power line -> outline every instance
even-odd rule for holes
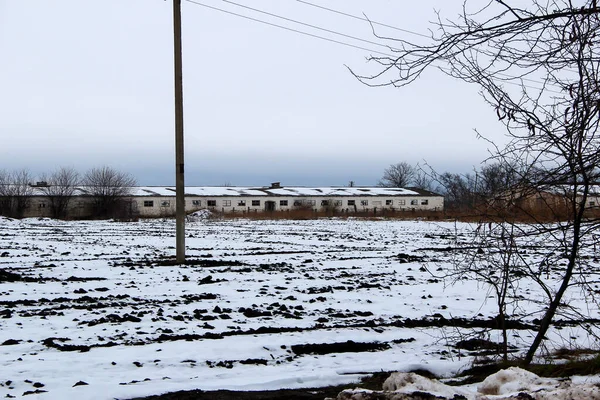
[[[319,30],[341,36],[370,44],[384,47],[393,50],[397,50],[393,48],[384,44],[372,41],[343,33],[300,21],[255,8],[254,8],[241,4],[228,0],[220,0],[226,3],[267,15],[287,21]]]
[[[249,20],[307,36],[323,40],[337,44],[362,50],[381,55],[394,59],[398,57],[391,54],[341,41],[299,30],[245,15],[213,6],[194,0],[186,0],[187,2],[210,9],[232,15]],[[264,14],[299,24],[331,33],[376,45],[383,46],[393,51],[396,50],[394,48],[374,42],[359,38],[339,32],[320,27],[268,12],[239,4],[229,0],[221,0],[224,2]],[[524,85],[508,80],[502,81],[507,84],[526,87],[532,89],[541,90],[541,88]],[[521,81],[527,81],[543,85],[544,83],[533,79],[520,77]],[[518,77],[502,73],[498,73],[499,76],[503,76],[509,79],[514,79]],[[439,66],[435,66],[446,73],[449,73],[449,69]],[[314,4],[301,0],[296,1],[312,5]],[[407,32],[423,36],[427,36],[411,31]],[[348,14],[349,17],[363,19],[349,14]],[[549,92],[560,93],[556,91],[548,90]],[[401,27],[396,30],[404,31]],[[343,15],[347,13],[338,12]],[[320,9],[325,7],[318,6]],[[369,21],[367,18],[362,20]]]
[[[368,22],[371,24],[385,27],[393,29],[399,31],[431,39],[431,37],[427,35],[420,33],[397,27],[374,21],[364,17],[361,17],[330,8],[329,8],[303,0],[295,0],[301,3],[314,7],[345,16],[356,19]]]
[[[432,40],[432,37],[424,34],[409,30],[371,20],[365,17],[361,17],[331,8],[326,7],[316,4],[310,2],[305,0],[296,0],[297,2],[334,13],[355,19],[368,22],[373,25],[377,25],[418,36],[427,38]],[[544,85],[544,82],[530,78],[520,77],[523,81],[531,82],[538,84]],[[513,79],[518,77],[507,74],[502,73],[498,73],[499,76],[503,76],[507,78]],[[385,46],[392,50],[396,50],[390,46]],[[518,83],[514,83],[507,81],[504,82],[520,85]],[[550,91],[554,93],[560,93],[555,91]],[[445,70],[441,67],[437,67],[443,70]]]
[[[253,21],[286,30],[300,34],[323,40],[335,43],[341,45],[363,50],[382,55],[389,57],[393,57],[393,55],[375,50],[359,46],[329,38],[306,32],[295,29],[281,25],[262,20],[216,7],[212,6],[192,0],[185,0],[188,2],[193,4],[211,9],[232,15]]]

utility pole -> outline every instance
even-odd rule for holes
[[[176,161],[176,262],[179,264],[185,264],[185,201],[184,168],[183,105],[183,83],[182,60],[181,29],[181,0],[173,0],[174,47],[174,65],[175,87],[175,139]]]

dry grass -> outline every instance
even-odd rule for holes
[[[446,218],[444,212],[440,211],[402,211],[378,210],[377,212],[369,211],[348,212],[340,210],[315,211],[311,209],[298,208],[290,210],[269,212],[265,211],[259,211],[227,213],[219,214],[219,218],[229,219],[246,218],[257,220],[307,220],[323,218],[345,218],[384,219],[404,219],[409,220],[416,219],[439,220]]]
[[[481,223],[494,222],[527,223],[550,223],[567,220],[570,212],[566,209],[542,207],[538,208],[528,207],[505,209],[481,206],[474,207],[448,208],[442,211],[418,210],[401,210],[379,209],[375,211],[372,209],[365,211],[334,208],[317,211],[309,207],[300,207],[287,210],[274,211],[252,210],[237,210],[233,212],[223,212],[211,210],[214,219],[231,219],[244,218],[256,220],[310,220],[324,218],[359,218],[373,220],[387,219],[404,220],[429,220],[433,221],[446,220]],[[600,219],[600,208],[586,210],[586,218]]]

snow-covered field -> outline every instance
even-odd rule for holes
[[[126,223],[107,221],[68,222],[45,219],[12,220],[0,217],[0,397],[34,395],[50,399],[122,399],[186,389],[232,389],[247,390],[322,386],[355,381],[368,372],[423,369],[446,376],[470,365],[477,352],[455,347],[458,340],[470,338],[472,320],[484,324],[496,315],[495,300],[487,287],[465,279],[453,285],[439,277],[450,269],[454,253],[446,250],[460,238],[468,238],[475,227],[451,222],[342,220],[274,221],[229,220],[201,220],[187,224],[186,246],[190,266],[173,266],[168,261],[174,254],[174,220],[154,220]],[[582,330],[567,325],[550,331],[549,347],[597,346]],[[519,283],[526,296],[520,304],[521,322],[528,324],[537,317],[535,301],[543,296],[532,282]],[[599,309],[587,307],[584,292],[570,292],[569,303],[586,311],[590,318],[600,318]],[[515,349],[527,348],[534,332],[521,328],[510,332]],[[499,341],[498,332],[490,332],[489,340]]]

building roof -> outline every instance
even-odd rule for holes
[[[439,196],[440,195],[427,191],[411,188],[360,187],[222,187],[204,186],[200,187],[192,186],[185,187],[185,196],[192,196],[216,197],[223,196],[284,196],[301,197],[316,196],[320,197],[339,196]],[[133,187],[131,191],[133,196],[175,196],[175,187],[149,186]]]
[[[233,197],[268,196],[314,197],[359,196],[387,196],[392,197],[409,196],[443,197],[439,194],[420,189],[410,188],[366,187],[306,187],[302,186],[286,187],[277,186],[253,187],[215,186],[186,186],[185,191],[185,196],[214,197],[220,197],[229,196]],[[171,197],[176,195],[176,188],[172,186],[136,186],[129,189],[132,196],[141,197],[147,196],[160,197]],[[86,186],[80,186],[75,188],[73,196],[89,196],[90,192]],[[33,196],[45,196],[44,187],[38,186],[31,186]]]

